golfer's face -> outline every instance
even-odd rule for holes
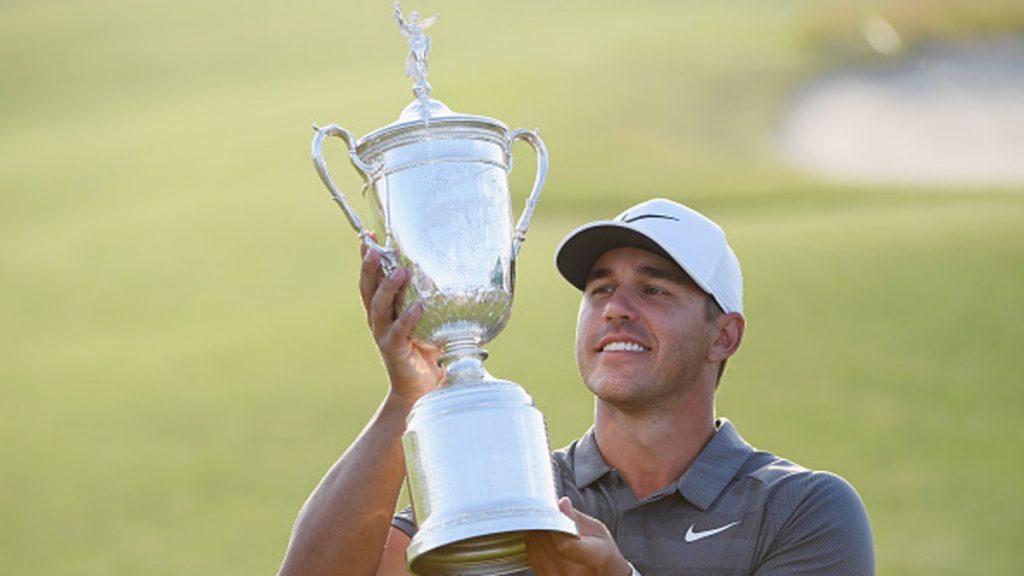
[[[577,325],[577,363],[586,384],[599,398],[625,404],[657,401],[692,382],[707,363],[707,353],[715,335],[714,325],[705,317],[706,294],[673,262],[643,249],[624,247],[608,251],[595,262],[585,288]]]

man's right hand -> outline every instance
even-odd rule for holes
[[[342,574],[406,574],[404,560],[409,538],[390,524],[405,476],[401,441],[409,412],[416,400],[439,385],[444,377],[444,370],[438,366],[439,350],[416,342],[412,337],[413,328],[424,312],[420,306],[397,314],[402,292],[409,281],[410,270],[399,268],[386,278],[381,269],[382,254],[364,244],[359,287],[371,331],[390,379],[390,392],[360,435],[330,469],[303,506],[296,521],[280,573],[284,576],[324,576]]]
[[[410,405],[423,395],[437,387],[444,377],[444,370],[437,364],[441,352],[437,348],[414,340],[412,336],[414,327],[422,316],[424,309],[422,304],[417,304],[404,311],[400,310],[401,296],[412,274],[407,268],[396,268],[388,277],[383,274],[381,253],[364,242],[360,248],[363,257],[359,282],[359,287],[369,326],[390,380],[391,394],[399,397]]]

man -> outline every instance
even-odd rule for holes
[[[740,266],[721,229],[706,217],[673,201],[657,199],[634,206],[612,220],[592,223],[573,231],[557,249],[556,264],[563,277],[583,292],[577,325],[576,360],[585,384],[596,397],[595,424],[581,439],[554,454],[561,510],[576,522],[580,538],[554,533],[532,533],[527,540],[531,568],[539,575],[812,574],[857,575],[874,574],[873,548],[867,515],[858,494],[839,476],[806,469],[748,446],[728,420],[714,418],[714,396],[725,365],[740,346],[745,329]],[[422,308],[394,314],[395,301],[410,273],[404,269],[380,279],[380,255],[366,250],[359,284],[370,324],[390,379],[391,391],[366,429],[321,482],[300,513],[281,574],[405,574],[405,550],[416,527],[408,515],[400,515],[389,522],[404,476],[400,440],[411,404],[442,381],[436,351],[409,338]]]

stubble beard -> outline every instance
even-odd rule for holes
[[[687,386],[684,379],[667,375],[651,374],[642,374],[634,376],[594,373],[584,376],[584,383],[595,396],[598,402],[606,404],[620,411],[630,413],[651,412],[668,407],[673,399],[683,393],[683,389]]]
[[[699,381],[700,359],[695,357],[691,347],[695,343],[686,343],[690,346],[683,345],[670,356],[677,360],[667,363],[651,359],[654,366],[650,369],[633,375],[608,373],[609,368],[600,366],[601,361],[598,356],[591,359],[593,363],[588,369],[578,357],[578,366],[585,385],[595,396],[598,402],[606,404],[622,412],[633,413],[647,412],[652,413],[669,410],[690,393]],[[655,354],[651,351],[644,354]]]

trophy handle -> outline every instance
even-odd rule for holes
[[[347,146],[351,163],[361,174],[365,180],[367,176],[377,170],[376,166],[363,162],[358,155],[355,140],[349,132],[341,127],[333,124],[322,128],[313,125],[316,132],[312,142],[312,155],[315,167],[321,179],[327,187],[333,199],[342,209],[349,222],[360,238],[364,242],[371,248],[380,252],[383,256],[382,261],[385,273],[389,274],[397,265],[397,259],[392,251],[387,249],[376,242],[370,233],[365,228],[361,220],[338,187],[334,184],[322,155],[322,148],[325,137],[334,136],[343,140]]]
[[[543,186],[545,181],[548,168],[548,155],[546,147],[537,132],[520,128],[510,133],[509,140],[510,147],[515,140],[523,140],[533,147],[537,155],[537,168],[533,188],[517,224],[513,241],[513,258],[517,257],[522,244],[525,240],[525,236],[531,220]],[[509,155],[510,160],[509,165],[511,170],[511,155]]]

